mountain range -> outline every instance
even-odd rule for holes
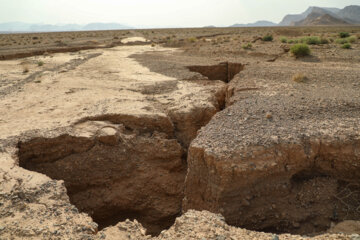
[[[267,21],[259,21],[254,23],[244,24],[234,24],[229,27],[255,27],[278,26],[294,26],[327,25],[341,25],[356,24],[360,24],[360,6],[356,5],[352,5],[346,7],[342,9],[336,8],[331,8],[317,7],[313,6],[308,8],[305,12],[298,14],[290,14],[285,16],[279,24]]]
[[[344,8],[345,9],[331,8],[309,7],[304,13],[298,14],[286,15],[283,19],[279,24],[281,26],[293,26],[316,25],[337,25],[356,24],[360,24],[360,6],[355,5],[351,5]]]
[[[90,23],[85,25],[73,24],[60,25],[42,24],[32,24],[20,22],[8,22],[6,23],[0,23],[0,32],[50,32],[73,31],[83,31],[106,30],[113,30],[128,29],[132,29],[132,27],[116,23]]]
[[[275,26],[278,24],[269,21],[261,20],[263,21],[258,21],[254,23],[242,24],[236,24],[229,26],[232,27],[252,27],[269,26]]]
[[[313,6],[308,8],[305,12],[298,14],[290,14],[285,16],[279,24],[264,20],[246,24],[234,24],[229,27],[260,27],[283,26],[299,26],[322,25],[337,25],[360,24],[360,6],[356,5],[351,5],[342,9],[336,8],[331,8],[317,7]],[[5,23],[0,23],[0,32],[50,32],[73,31],[83,31],[106,30],[134,29],[132,27],[116,23],[90,23],[85,25],[73,24],[60,25],[42,24],[32,24],[20,22],[9,22]],[[214,26],[206,26],[209,27],[216,27]]]

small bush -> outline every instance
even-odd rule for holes
[[[301,83],[306,81],[307,79],[307,78],[304,74],[300,73],[295,73],[297,74],[293,75],[292,79],[294,82]]]
[[[340,38],[336,40],[336,43],[339,44],[344,44],[349,42],[347,41],[349,40]]]
[[[265,35],[262,39],[262,41],[273,41],[273,36],[268,34],[269,35]]]
[[[194,37],[192,37],[188,39],[189,42],[194,43],[198,40]]]
[[[281,37],[280,40],[282,43],[287,43],[288,42],[287,38],[283,37]]]
[[[356,37],[354,36],[350,36],[352,37],[347,38],[348,42],[351,43],[355,43],[356,41]]]
[[[305,56],[310,55],[311,51],[308,45],[303,43],[301,44],[296,44],[291,47],[290,50],[293,55],[297,57],[301,57]]]
[[[42,61],[38,61],[37,64],[39,67],[44,65],[44,62]]]
[[[351,48],[351,44],[350,43],[346,43],[342,45],[342,48],[345,49],[350,49]]]
[[[320,43],[323,44],[329,44],[329,40],[325,38],[320,38]]]
[[[23,72],[24,74],[29,72],[29,67],[26,65],[24,65],[23,68]]]
[[[272,113],[268,112],[269,113],[265,113],[267,114],[265,115],[268,120],[271,120],[273,117]]]
[[[351,35],[347,32],[340,32],[339,34],[340,38],[346,38],[350,36]]]
[[[251,49],[252,48],[252,44],[250,43],[246,43],[248,44],[245,44],[241,47],[246,50],[248,49]]]
[[[288,40],[288,43],[293,44],[294,42],[294,40],[290,39],[292,40]]]
[[[301,43],[305,43],[311,45],[316,45],[321,44],[321,41],[319,37],[313,36],[309,36],[311,37],[305,37],[301,39],[300,40]]]

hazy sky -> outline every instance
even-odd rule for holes
[[[76,23],[82,24],[92,22],[115,22],[137,27],[165,27],[169,26],[198,27],[209,25],[224,26],[231,25],[235,23],[247,23],[259,20],[268,20],[276,22],[280,22],[283,16],[289,13],[299,13],[305,11],[308,6],[312,6],[335,7],[342,8],[348,5],[360,5],[360,0],[0,0],[0,22],[7,22],[18,21],[32,23],[44,23],[53,24]]]

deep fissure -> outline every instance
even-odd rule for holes
[[[206,77],[210,80],[220,80],[226,83],[229,83],[238,73],[244,69],[244,65],[239,63],[236,63],[224,62],[217,65],[203,66],[198,65],[192,66],[188,66],[187,68],[192,72],[196,72]]]
[[[140,221],[151,235],[155,235],[170,227],[181,213],[181,206],[184,195],[183,190],[187,167],[186,160],[188,144],[184,144],[178,139],[165,119],[140,119],[127,116],[106,116],[83,120],[80,125],[95,125],[96,131],[91,137],[63,135],[52,139],[40,138],[18,143],[20,167],[43,173],[54,179],[64,180],[71,201],[80,211],[88,213],[99,225],[99,230],[127,219]],[[228,224],[253,230],[277,233],[312,234],[322,233],[330,227],[331,223],[349,219],[354,220],[360,219],[360,187],[357,181],[349,181],[346,177],[346,172],[335,173],[314,169],[302,169],[290,176],[272,175],[265,178],[259,178],[254,184],[240,189],[237,185],[227,191],[222,200],[224,209],[223,214]],[[188,70],[198,72],[212,80],[229,81],[245,67],[240,64],[223,63],[217,66],[191,66]]]
[[[181,210],[181,201],[183,197],[183,186],[186,170],[182,147],[167,128],[168,123],[163,119],[142,119],[142,123],[135,121],[132,126],[101,121],[86,121],[78,125],[79,130],[93,136],[84,137],[80,135],[75,136],[65,135],[50,139],[40,138],[34,139],[25,143],[19,142],[19,165],[27,169],[43,173],[54,179],[64,180],[70,200],[80,211],[88,213],[98,224],[100,229],[127,219],[136,219],[146,227],[149,234],[156,235],[162,230],[171,226]],[[132,120],[123,118],[124,122]],[[155,125],[162,122],[163,126]]]

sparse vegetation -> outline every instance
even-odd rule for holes
[[[350,37],[350,34],[347,32],[340,32],[339,34],[340,38],[345,38]]]
[[[300,43],[302,44],[297,44],[293,45],[290,49],[290,52],[296,57],[301,57],[305,56],[310,55],[311,51],[308,45],[304,43]]]
[[[241,47],[246,50],[248,49],[251,49],[252,48],[252,44],[250,43],[246,43],[248,44],[245,44]]]
[[[350,49],[351,48],[351,44],[350,43],[346,43],[342,45],[342,48],[345,49]]]
[[[23,71],[22,71],[24,74],[29,72],[29,66],[25,65],[23,65]]]
[[[282,43],[287,43],[288,41],[286,37],[281,37],[280,40]]]
[[[351,43],[355,43],[357,39],[355,38],[357,37],[352,36],[351,37],[345,38],[338,38],[336,41],[337,44],[342,44]]]
[[[354,36],[350,36],[352,37],[347,38],[348,42],[351,43],[355,43],[356,41],[356,37]]]
[[[266,118],[269,120],[271,120],[273,117],[272,113],[268,112],[267,114],[266,112]]]
[[[336,43],[339,44],[343,44],[348,43],[348,39],[344,39],[340,38],[336,40]]]
[[[306,76],[302,73],[296,73],[296,74],[292,76],[292,81],[299,83],[305,82],[307,80]]]
[[[273,36],[269,34],[265,35],[262,39],[262,41],[273,41]]]
[[[39,67],[44,65],[44,62],[42,61],[38,61],[37,64]]]
[[[300,40],[301,43],[305,43],[311,45],[316,45],[321,44],[321,41],[319,37],[315,36],[311,36],[309,37],[305,37],[301,39]]]
[[[326,38],[322,37],[321,39],[320,37],[320,43],[323,44],[329,44],[329,40]]]
[[[194,43],[198,40],[194,37],[192,37],[187,40],[191,43]]]

